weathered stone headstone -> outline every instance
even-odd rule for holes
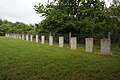
[[[86,38],[86,52],[91,52],[92,54],[93,50],[93,38]]]
[[[45,36],[43,34],[41,37],[41,43],[44,44],[45,42]]]
[[[20,39],[20,35],[18,33],[18,39]]]
[[[5,37],[7,37],[7,33],[6,32]]]
[[[36,35],[36,43],[40,42],[39,41],[39,37],[40,36]]]
[[[10,38],[12,38],[12,34],[10,34]]]
[[[24,34],[22,34],[22,40],[24,40]]]
[[[16,34],[14,34],[14,38],[16,38]]]
[[[10,34],[8,34],[8,37],[10,37]]]
[[[16,37],[14,33],[13,36],[14,39]]]
[[[110,54],[111,48],[111,40],[109,39],[101,39],[101,54]]]
[[[19,39],[19,34],[17,34],[17,39]]]
[[[70,44],[71,42],[70,47],[71,49],[76,50],[77,48],[77,38],[75,37],[71,37],[70,41],[71,39]]]
[[[7,37],[9,37],[9,34],[7,34]]]
[[[9,39],[10,37],[10,32],[8,35]]]
[[[7,34],[7,37],[9,37],[9,34]]]
[[[17,39],[17,34],[15,34],[15,38]]]
[[[11,34],[9,34],[10,39],[11,38]]]
[[[10,38],[12,38],[12,34],[10,34]]]
[[[11,38],[13,38],[13,34],[11,34]]]
[[[12,34],[12,38],[14,38],[14,34]]]
[[[21,34],[19,34],[19,39],[21,39]]]
[[[8,37],[8,34],[6,32],[5,37]]]
[[[69,47],[71,47],[71,31],[69,34]]]
[[[64,37],[62,36],[60,37],[59,38],[59,47],[63,47],[64,45]]]
[[[5,37],[8,37],[8,34],[6,32]]]
[[[29,35],[27,33],[26,37],[26,41],[29,41]]]
[[[17,39],[17,34],[15,34],[15,38]]]
[[[33,42],[33,35],[30,35],[30,41]]]
[[[9,34],[7,34],[7,37],[9,37]]]
[[[49,45],[52,46],[53,44],[53,36],[49,36]]]
[[[14,38],[14,35],[12,33],[12,38]]]
[[[14,38],[16,38],[16,34],[14,34]]]
[[[18,35],[18,40],[19,38],[19,33]]]

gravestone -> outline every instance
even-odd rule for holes
[[[10,35],[10,39],[12,37],[11,33]]]
[[[41,37],[41,43],[44,44],[45,40],[45,36],[43,34]]]
[[[16,34],[14,34],[14,38],[16,38]]]
[[[14,34],[12,34],[12,38],[14,38]]]
[[[77,38],[75,37],[71,37],[70,41],[71,39],[70,44],[70,48],[74,50],[78,49],[77,48]]]
[[[9,34],[7,34],[7,37],[9,37]]]
[[[19,33],[18,35],[18,39],[21,39],[19,37]]]
[[[24,34],[22,34],[22,40],[24,40]]]
[[[49,45],[52,46],[53,44],[53,36],[49,36]]]
[[[16,35],[16,39],[19,39],[19,37],[17,33]]]
[[[93,38],[86,38],[86,52],[91,52],[92,54],[93,50]]]
[[[7,37],[9,37],[9,34],[7,34]]]
[[[9,34],[7,34],[7,37],[9,37]]]
[[[6,32],[5,37],[7,37],[7,33]]]
[[[13,38],[13,34],[11,34],[11,38]]]
[[[111,40],[109,39],[101,39],[101,54],[110,54],[111,48]]]
[[[8,37],[8,34],[6,34],[6,37]]]
[[[36,42],[37,44],[39,40],[39,36],[37,35],[36,35]]]
[[[13,34],[13,38],[15,38],[15,34]]]
[[[18,35],[18,40],[19,38],[19,33]]]
[[[13,34],[11,34],[11,38],[13,38]]]
[[[15,38],[17,39],[17,34],[15,34]]]
[[[59,38],[59,47],[63,47],[64,45],[64,37],[62,36],[60,37]]]
[[[10,38],[12,38],[12,34],[10,34]]]
[[[19,34],[19,39],[21,39],[21,34]]]
[[[13,38],[15,38],[15,34],[13,32]]]
[[[16,34],[14,34],[15,39],[16,38]]]
[[[12,34],[10,32],[10,38],[12,38]]]
[[[70,31],[69,36],[69,47],[71,47],[71,37],[72,33]]]
[[[9,34],[9,39],[11,36],[11,34]]]
[[[27,33],[26,37],[26,41],[29,41],[29,35]]]
[[[30,35],[30,41],[33,42],[33,35]]]
[[[8,37],[10,37],[10,34],[8,34]]]
[[[15,38],[17,38],[17,35],[15,33]]]

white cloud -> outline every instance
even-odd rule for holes
[[[41,22],[39,21],[43,19],[39,16],[41,15],[36,14],[35,10],[33,8],[35,7],[33,6],[39,3],[46,4],[47,4],[47,0],[0,0],[0,18],[9,20],[10,21],[14,22],[18,21],[28,23],[30,23]]]
[[[104,0],[106,5],[107,5],[108,8],[111,4],[112,2],[112,0]]]

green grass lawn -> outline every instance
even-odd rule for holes
[[[87,53],[84,51],[84,47],[83,45],[76,50],[71,50],[68,48],[60,48],[56,46],[49,46],[48,44],[42,45],[43,44],[33,42],[33,43],[20,40],[2,37],[0,37],[0,80],[120,80],[120,48],[113,47],[112,50],[113,55],[101,55],[97,53],[100,53],[96,50],[97,51],[92,54],[91,53]]]

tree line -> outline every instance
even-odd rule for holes
[[[0,36],[4,36],[6,32],[7,33],[21,33],[19,34],[25,33],[23,34],[27,33],[31,33],[35,32],[35,25],[30,24],[26,24],[22,22],[17,22],[13,23],[9,21],[0,19]]]
[[[113,0],[114,3],[108,8],[103,0],[54,0],[54,1],[49,3],[46,5],[40,4],[40,3],[34,7],[35,11],[39,14],[40,14],[46,18],[38,24],[39,33],[42,32],[50,32],[58,34],[59,33],[63,33],[61,34],[72,32],[72,33],[87,34],[93,34],[91,35],[98,34],[108,34],[109,31],[112,34],[119,34],[120,32],[120,2],[117,0]]]

